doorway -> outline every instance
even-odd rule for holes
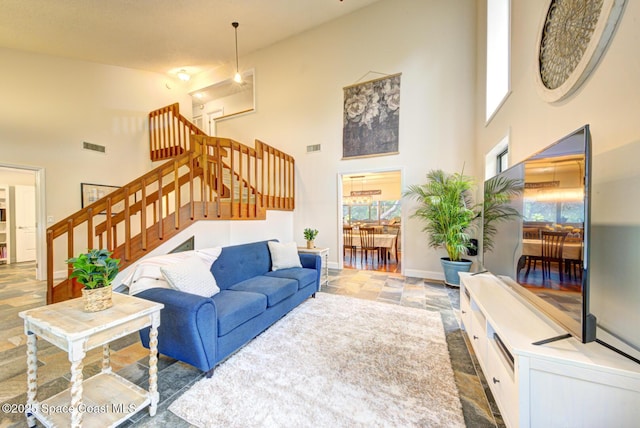
[[[339,245],[342,255],[340,267],[347,269],[372,270],[402,274],[402,216],[401,209],[402,187],[402,170],[384,170],[347,173],[339,175],[340,186],[339,207],[341,226]]]
[[[35,187],[35,181],[33,185],[14,185],[15,215],[15,257],[17,263],[32,261],[36,261],[37,257],[36,252],[36,210]]]
[[[207,131],[209,136],[217,136],[216,119],[221,118],[224,114],[224,110],[221,106],[221,108],[208,112],[207,115],[208,128]]]
[[[44,170],[40,168],[0,164],[0,185],[6,189],[7,197],[5,202],[7,219],[5,226],[7,232],[6,237],[7,257],[5,263],[0,264],[0,270],[14,263],[32,263],[35,267],[35,278],[40,281],[46,278],[44,236],[46,228],[44,205]]]

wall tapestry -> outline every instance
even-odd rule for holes
[[[400,78],[402,74],[396,74],[366,82],[344,87],[343,159],[359,157],[397,154],[399,138]]]

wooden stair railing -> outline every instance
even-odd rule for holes
[[[205,173],[210,173],[214,177],[224,177],[223,170],[233,171],[233,179],[217,182],[216,192],[223,195],[227,187],[241,208],[248,198],[238,196],[240,189],[253,195],[261,200],[261,205],[267,209],[280,210],[293,210],[295,206],[295,162],[293,157],[263,142],[256,140],[254,149],[230,139],[197,135],[192,138],[197,144],[198,154],[202,150],[209,155],[208,159],[217,159],[214,153],[222,153],[220,163],[212,162],[203,166]]]
[[[216,146],[216,140],[220,140],[220,148],[230,149],[229,163],[220,165],[221,170],[224,166],[234,171],[233,162],[240,163],[240,168],[234,177],[238,180],[244,181],[247,186],[252,187],[249,162],[243,160],[245,156],[261,159],[263,177],[254,177],[262,188],[253,188],[254,193],[259,193],[264,206],[269,209],[294,210],[294,166],[293,157],[263,142],[255,140],[255,150],[229,139],[221,139],[208,136],[187,119],[179,113],[179,103],[175,103],[156,110],[149,114],[150,148],[151,161],[156,161],[169,159],[189,151],[199,150],[194,142],[198,142],[211,148]],[[247,167],[242,170],[242,164]],[[222,192],[222,185],[218,190]]]
[[[187,119],[179,113],[179,103],[174,104],[161,108],[149,113],[150,153],[150,157],[152,161],[157,161],[166,160],[193,150],[192,138],[196,135],[201,135],[206,136],[206,134]]]
[[[256,141],[256,148],[251,148],[232,140],[191,134],[189,151],[179,155],[52,226],[47,229],[47,304],[80,296],[82,291],[68,279],[72,267],[66,264],[66,277],[55,285],[54,274],[56,265],[62,270],[66,259],[92,248],[105,248],[114,252],[114,257],[121,259],[121,269],[125,268],[196,221],[205,220],[266,219],[266,209],[294,210],[294,158],[260,141]]]

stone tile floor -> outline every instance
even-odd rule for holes
[[[451,360],[467,427],[500,427],[504,426],[482,373],[477,370],[477,359],[469,353],[466,338],[460,327],[458,314],[459,304],[458,289],[447,287],[439,282],[405,277],[395,274],[346,269],[330,271],[330,282],[322,291],[440,312],[445,329]],[[26,402],[26,350],[22,319],[17,316],[18,312],[45,304],[45,283],[34,279],[35,265],[27,263],[0,267],[0,403],[17,406]],[[165,426],[178,427],[191,426],[167,410],[169,405],[194,383],[203,377],[203,373],[188,365],[161,355],[158,367],[160,402],[156,416],[151,418],[145,409],[120,426],[151,427]],[[148,380],[148,351],[140,345],[138,335],[134,334],[112,343],[112,367],[121,375],[146,389]],[[43,399],[67,388],[69,381],[69,364],[66,354],[44,341],[38,341],[39,370],[38,397]],[[84,378],[88,377],[100,371],[101,349],[89,353],[84,361]],[[27,427],[23,414],[3,411],[0,415],[0,427]]]

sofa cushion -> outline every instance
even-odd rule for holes
[[[267,309],[267,299],[265,295],[251,292],[223,290],[212,297],[214,303],[216,308],[218,328],[218,336],[223,336],[245,322],[259,315]]]
[[[293,268],[291,269],[286,269],[268,272],[265,276],[277,277],[282,278],[292,279],[297,281],[297,286],[298,290],[306,287],[311,284],[315,283],[317,276],[317,272],[315,269],[299,268]]]
[[[256,276],[262,275],[271,270],[271,259],[267,241],[263,241],[246,244],[236,245],[222,248],[221,254],[211,267],[211,271],[216,279],[218,285],[222,290],[227,289],[238,283]]]
[[[239,283],[231,287],[230,290],[237,291],[244,291],[263,294],[267,299],[267,307],[274,306],[297,292],[298,288],[297,282],[291,279],[267,276],[258,276]]]

